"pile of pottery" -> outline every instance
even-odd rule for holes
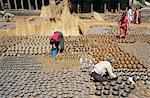
[[[130,44],[137,42],[150,42],[150,35],[134,35],[130,34],[128,35],[127,35],[125,39],[120,39],[114,38],[115,41],[119,43],[132,43]]]
[[[34,97],[47,98],[51,96],[53,98],[71,98],[75,96],[81,96],[76,98],[85,98],[86,98],[86,96],[92,95],[95,93],[94,84],[93,82],[88,82],[91,80],[89,80],[87,75],[78,70],[69,70],[65,69],[63,70],[58,71],[54,70],[46,71],[35,70],[37,71],[21,70],[16,70],[12,71],[8,70],[1,70],[0,77],[0,96],[1,98],[5,96],[6,97]]]
[[[18,56],[26,54],[30,55],[45,54],[49,51],[49,46],[50,48],[49,44],[49,40],[47,36],[28,36],[27,38],[22,40],[21,43],[15,44],[17,45],[12,46],[9,48],[8,49],[5,54],[7,56]]]
[[[6,52],[8,48],[17,44],[21,42],[25,37],[17,36],[4,36],[0,38],[0,55],[5,52]]]
[[[22,39],[21,43],[19,43],[15,45],[10,46],[5,53],[6,56],[19,56],[27,54],[30,55],[38,55],[47,54],[50,50],[49,37],[47,36],[27,36],[26,39]],[[76,36],[72,37],[65,37],[64,42],[65,40],[65,50],[64,50],[67,54],[68,52],[71,53],[78,53],[87,52],[89,48],[89,45],[87,44],[86,37],[80,36]]]
[[[135,35],[150,35],[150,30],[147,28],[137,27],[139,28],[134,28],[127,32],[130,34]]]
[[[41,65],[36,61],[36,57],[31,56],[27,56],[17,57],[7,56],[9,57],[5,57],[0,60],[0,69],[5,70],[36,70],[41,68]]]
[[[96,63],[100,62],[99,61],[104,59],[110,54],[114,57],[115,61],[115,64],[113,64],[113,67],[118,68],[118,67],[123,68],[121,67],[128,68],[136,68],[147,67],[145,66],[134,56],[130,54],[125,52],[116,44],[111,41],[113,37],[108,35],[104,35],[106,36],[99,36],[95,37],[97,36],[90,37],[89,36],[88,41],[91,47],[91,51],[90,49],[89,53],[92,57],[93,55],[93,59],[94,57],[96,61],[94,62]]]
[[[100,96],[104,96],[113,97],[111,96],[118,97],[128,97],[131,92],[135,89],[135,87],[129,79],[129,77],[133,77],[133,81],[135,82],[139,81],[139,80],[144,82],[147,83],[145,82],[150,81],[150,79],[148,74],[149,72],[145,69],[117,69],[113,72],[117,73],[117,74],[119,78],[115,81],[116,80],[109,82],[102,82],[102,84],[98,82],[95,82],[96,90],[95,95]]]
[[[79,53],[88,52],[89,48],[89,45],[85,43],[80,42],[82,43],[78,42],[72,42],[70,43],[66,42],[65,45],[65,50],[66,52],[75,53]]]
[[[87,37],[83,36],[67,36],[64,38],[65,42],[87,42]]]
[[[118,68],[118,67],[123,68],[121,67],[128,68],[138,68],[145,67],[136,57],[130,54],[123,51],[117,44],[113,43],[114,37],[115,36],[109,35],[98,36],[94,35],[89,35],[87,36],[72,36],[64,37],[65,44],[64,48],[65,46],[64,54],[68,54],[67,55],[63,55],[62,59],[63,58],[69,59],[68,55],[75,55],[71,58],[78,58],[78,60],[80,56],[83,55],[87,54],[93,56],[91,57],[95,58],[95,63],[98,63],[99,61],[105,59],[110,53],[115,59],[115,64],[113,64],[113,67]],[[24,38],[20,37],[21,41],[20,43],[16,43],[15,45],[10,45],[6,52],[5,51],[5,56],[14,56],[33,55],[46,55],[50,50],[49,37],[47,36],[28,36]],[[128,35],[127,39],[128,39],[129,42],[132,42],[138,39],[140,39],[140,37],[135,35],[133,39],[131,35]],[[146,42],[147,41],[149,40],[149,36],[144,36],[143,34],[143,40],[144,38]],[[128,41],[127,40],[123,40],[126,41]]]

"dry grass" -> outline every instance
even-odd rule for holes
[[[106,21],[101,17],[99,13],[95,12],[92,12],[93,19],[104,22]]]
[[[75,35],[79,35],[79,19],[78,15],[74,14],[71,14],[69,9],[69,5],[68,1],[64,0],[64,1],[57,6],[58,5],[51,5],[42,7],[41,13],[40,17],[35,16],[22,19],[20,19],[16,20],[16,34],[21,35],[36,35],[34,34],[43,35],[49,35],[53,33],[55,31],[61,31],[64,35],[65,36]]]
[[[65,35],[79,35],[79,26],[78,28],[79,24],[79,17],[75,14],[70,14],[69,7],[68,8],[68,3],[67,2],[64,2],[63,6],[64,5],[61,16],[61,23],[60,21],[62,31],[66,33]]]
[[[18,19],[16,22],[16,27],[15,32],[16,30],[16,35],[22,35],[24,36],[32,33],[30,31],[29,28],[29,22],[25,19]]]

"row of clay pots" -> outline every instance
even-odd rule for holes
[[[115,69],[117,67],[134,68],[139,68],[144,67],[146,66],[143,66],[139,60],[136,60],[136,58],[134,56],[127,53],[124,53],[119,47],[115,45],[115,48],[114,45],[113,47],[111,43],[103,44],[104,43],[100,44],[104,46],[97,48],[98,47],[93,47],[91,51],[88,53],[91,55],[95,58],[96,62],[94,63],[98,63],[101,59],[102,60],[106,57],[108,53],[112,53],[116,59],[117,61],[116,65],[114,65]],[[100,42],[99,44],[98,42],[94,41],[94,44],[98,46],[99,46]],[[93,44],[92,42],[91,44]],[[106,44],[106,48],[105,46]],[[98,40],[98,37],[97,38]],[[96,38],[95,39],[96,41]]]
[[[15,77],[10,77],[11,79],[10,83],[12,83],[12,85],[9,90],[10,90],[10,93],[18,92],[15,95],[16,96],[22,96],[20,92],[19,94],[20,91],[24,93],[23,96],[27,94],[33,95],[31,94],[35,93],[34,96],[38,95],[47,95],[47,91],[49,92],[50,96],[53,96],[54,93],[56,96],[60,95],[62,96],[67,93],[66,98],[68,97],[68,94],[75,95],[87,95],[94,94],[94,91],[91,89],[87,88],[88,86],[84,81],[84,79],[80,79],[85,75],[80,72],[75,73],[76,72],[70,72],[75,74],[75,76],[71,76],[73,75],[73,74],[67,75],[70,71],[67,70],[67,72],[59,71],[60,72],[54,71],[52,73],[50,72],[43,72],[45,73],[38,71],[37,73],[36,71],[31,73],[31,72],[28,71],[12,72],[8,74],[14,76]],[[3,81],[6,82],[2,84],[4,88],[2,91],[8,92],[7,86],[9,87],[9,85],[7,85],[7,81],[8,73],[6,71],[4,75],[2,75]],[[78,78],[75,78],[75,77],[77,74],[78,76]],[[72,77],[74,81],[72,81],[70,80]],[[8,95],[5,93],[1,95]],[[61,80],[61,82],[57,81],[60,80]],[[59,73],[62,75],[58,75]],[[22,81],[21,83],[18,81]],[[45,88],[45,86],[47,87],[49,88]],[[68,82],[68,83],[66,82],[67,80]],[[92,85],[89,86],[92,87]],[[74,87],[74,88],[72,87],[73,85]],[[46,77],[48,78],[43,78]],[[71,87],[68,86],[70,85]],[[13,96],[14,96],[14,94],[12,95]],[[56,75],[54,75],[55,73]],[[86,78],[85,76],[84,78]],[[19,86],[19,90],[18,88]],[[62,81],[63,80],[65,81]],[[14,81],[16,82],[13,82]],[[35,91],[37,92],[34,92]]]
[[[133,34],[129,35],[124,39],[123,39],[115,40],[120,43],[133,43],[137,41],[147,42],[150,38],[149,35],[131,35]]]

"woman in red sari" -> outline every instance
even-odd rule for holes
[[[119,34],[120,38],[125,38],[127,31],[127,29],[131,28],[130,27],[130,23],[128,18],[126,14],[128,13],[124,12],[123,12],[122,16],[118,23],[118,24],[120,28],[120,33]]]

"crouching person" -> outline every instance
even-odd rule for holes
[[[109,60],[105,60],[100,62],[95,65],[93,70],[92,71],[91,75],[94,79],[96,82],[109,81],[110,81],[110,79],[116,79],[117,78],[115,74],[113,73],[112,69],[113,69]],[[108,75],[110,78],[109,80]]]
[[[64,49],[64,38],[62,33],[58,31],[54,32],[52,36],[50,38],[50,43],[52,47],[51,49],[54,50],[52,49],[56,49],[58,54],[62,53]]]

